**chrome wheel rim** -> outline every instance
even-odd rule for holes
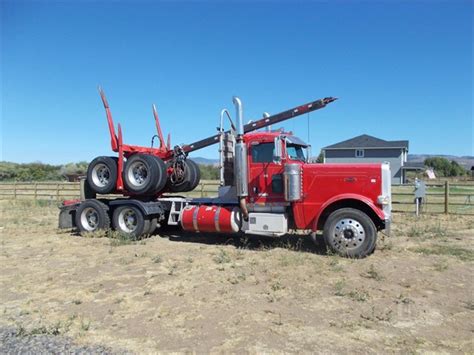
[[[89,207],[85,209],[84,209],[81,214],[81,223],[83,228],[88,231],[93,231],[98,228],[99,222],[99,216],[97,212],[94,208],[90,207]]]
[[[126,233],[133,233],[137,228],[138,221],[137,214],[133,209],[129,208],[124,208],[119,214],[118,219],[118,223],[121,230],[122,231]]]
[[[96,165],[95,165],[92,171],[92,178],[94,185],[100,187],[104,187],[108,185],[110,180],[110,174],[111,176],[110,170],[107,165],[103,164],[104,163],[100,163]]]
[[[332,237],[334,241],[334,245],[336,249],[341,250],[349,250],[358,248],[364,242],[366,237],[366,233],[364,228],[361,223],[357,220],[352,218],[344,218],[337,222],[332,233]]]
[[[138,161],[131,164],[128,170],[128,179],[129,181],[133,186],[138,187],[145,185],[149,179],[149,175],[147,166],[142,162]]]

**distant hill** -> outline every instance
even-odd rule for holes
[[[190,157],[192,160],[199,164],[206,165],[210,165],[215,166],[219,164],[219,160],[217,159],[211,159],[200,157]]]
[[[425,161],[425,159],[435,157],[440,157],[455,161],[465,168],[465,169],[470,170],[473,165],[474,167],[474,156],[461,156],[461,157],[450,155],[423,154],[409,154],[408,157],[408,162],[413,163],[421,163]]]

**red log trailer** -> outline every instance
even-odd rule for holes
[[[170,139],[165,144],[156,109],[152,106],[158,134],[152,138],[152,147],[142,147],[123,144],[120,124],[116,135],[109,106],[102,90],[100,90],[108,121],[112,150],[118,153],[118,157],[98,157],[90,163],[80,200],[65,201],[60,209],[59,228],[76,228],[81,234],[111,228],[134,238],[153,233],[159,225],[180,225],[184,230],[199,233],[242,234],[278,237],[290,233],[314,236],[318,230],[322,230],[326,244],[333,252],[350,257],[365,257],[374,250],[378,231],[389,233],[391,218],[391,177],[389,164],[316,164],[309,161],[309,146],[290,132],[256,130],[324,107],[337,99],[330,97],[305,104],[272,116],[265,114],[263,118],[244,125],[242,104],[239,98],[232,99],[236,109],[235,125],[227,109],[222,111],[218,134],[191,144],[171,148]],[[215,198],[189,198],[166,194],[193,190],[199,183],[200,173],[197,164],[187,157],[188,153],[219,142],[220,165],[220,187]],[[117,193],[116,199],[100,199],[95,195]],[[230,130],[225,131],[223,126],[226,116],[230,122]],[[160,140],[160,147],[153,148],[153,138]]]

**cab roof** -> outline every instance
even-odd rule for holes
[[[262,132],[251,132],[245,134],[246,141],[251,142],[257,141],[260,142],[272,142],[276,137],[281,136],[285,136],[287,142],[293,144],[300,145],[306,147],[309,145],[299,138],[294,136],[292,132],[272,131],[264,131]]]

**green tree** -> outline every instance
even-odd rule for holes
[[[466,171],[464,168],[455,161],[453,161],[455,160],[451,161],[450,174],[449,176],[461,176],[465,175]]]
[[[219,179],[219,170],[216,166],[199,164],[199,166],[201,173],[201,179],[204,180],[215,180]]]
[[[81,175],[86,174],[88,163],[86,162],[70,163],[63,165],[55,165],[45,164],[38,162],[22,164],[2,161],[0,164],[0,181],[58,181],[65,180],[64,174],[72,174],[76,173]]]
[[[455,161],[449,161],[448,159],[441,157],[433,157],[425,159],[424,164],[429,167],[433,168],[436,173],[441,176],[448,177],[461,176],[466,173],[465,169],[461,166]]]
[[[319,155],[318,156],[316,160],[316,163],[324,163],[324,154],[323,150],[321,150]]]

